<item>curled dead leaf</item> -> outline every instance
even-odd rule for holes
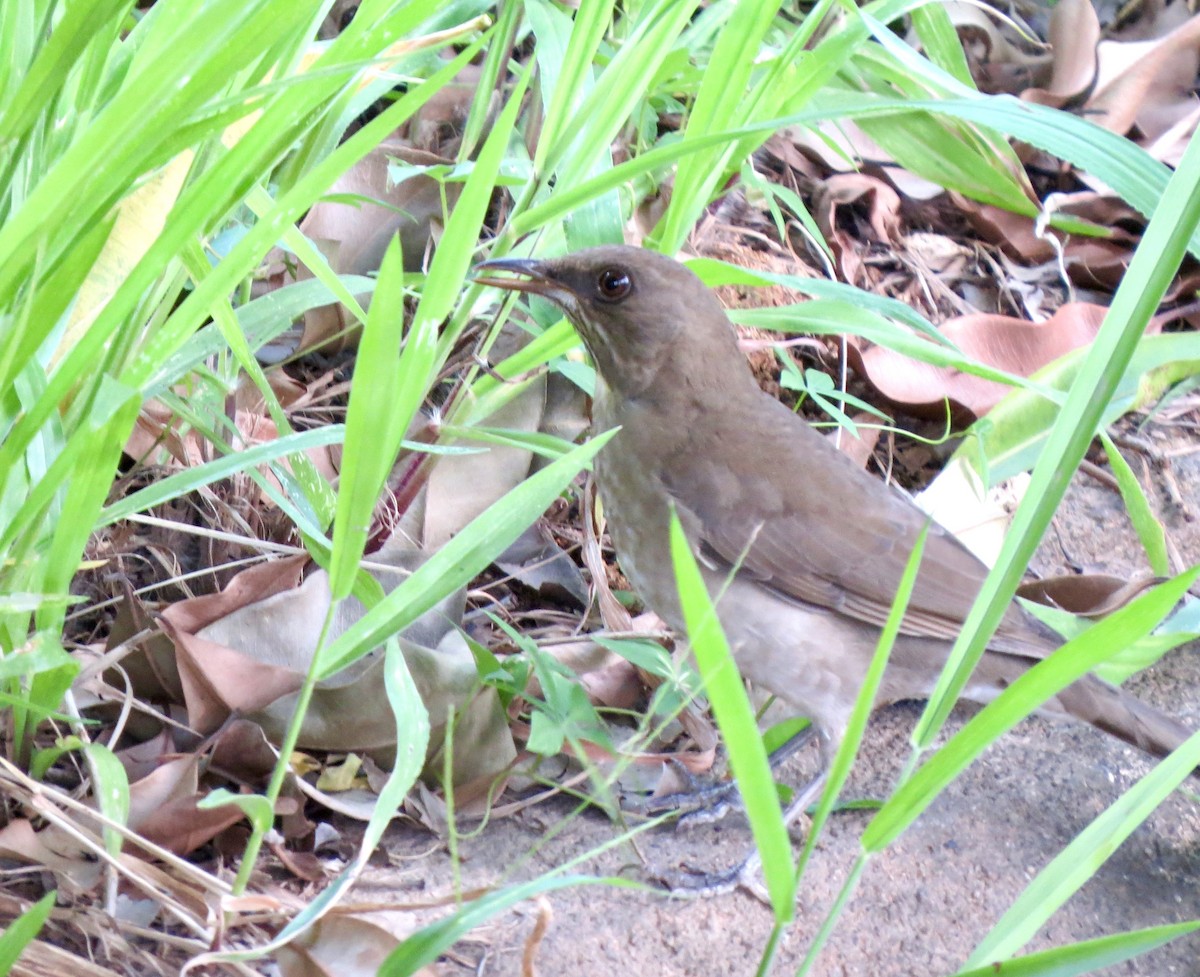
[[[1100,618],[1119,610],[1148,589],[1163,582],[1163,578],[1144,576],[1131,579],[1105,574],[1068,574],[1024,583],[1017,589],[1018,596],[1086,618]]]
[[[1104,307],[1083,303],[1067,303],[1045,323],[1033,323],[1010,316],[982,314],[959,317],[944,324],[940,331],[963,352],[975,360],[1020,376],[1029,376],[1062,356],[1093,341],[1107,311]],[[847,347],[851,365],[872,383],[884,397],[914,413],[932,416],[943,414],[946,399],[955,408],[979,417],[985,414],[1009,392],[1007,385],[953,369],[917,361],[880,345],[864,350],[852,340]]]
[[[318,570],[297,585],[301,561],[280,561],[240,573],[222,593],[180,603],[164,612],[164,624],[177,647],[190,724],[203,732],[214,730],[234,712],[259,725],[270,740],[279,742],[295,711],[297,692],[310,664],[332,602],[326,573]],[[439,749],[447,721],[454,716],[456,748],[452,768],[457,783],[504,771],[516,753],[494,690],[480,688],[473,656],[459,630],[466,596],[461,588],[404,631],[397,639],[415,683],[430,714],[433,733],[429,747],[431,756]],[[385,657],[379,649],[318,684],[306,713],[298,744],[299,748],[368,755],[389,767],[396,747],[396,723],[382,677]],[[386,591],[394,590],[425,557],[412,551],[385,550],[372,554],[373,572]],[[356,599],[339,603],[330,630],[330,641],[355,623],[366,611]]]

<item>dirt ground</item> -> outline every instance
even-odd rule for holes
[[[1151,767],[1145,757],[1091,728],[1033,719],[1022,724],[970,768],[890,849],[872,861],[813,972],[819,975],[952,975],[1040,869]],[[672,899],[664,893],[586,885],[548,894],[549,927],[534,956],[538,977],[609,973],[672,975],[753,974],[771,928],[770,910],[743,892],[701,900]],[[1059,911],[1025,950],[1031,951],[1127,930],[1200,917],[1200,812],[1193,783],[1174,795],[1116,851],[1091,882]],[[536,876],[609,841],[618,831],[599,811],[588,811],[554,833],[574,805],[560,800],[495,823],[459,844],[463,888]],[[1034,567],[1042,574],[1076,568],[1127,574],[1146,567],[1115,491],[1086,476],[1078,476]],[[773,973],[795,973],[856,856],[869,813],[835,814],[801,883],[797,920],[783,938]],[[452,891],[450,856],[427,832],[397,825],[383,843],[392,867],[373,872],[356,890],[359,900],[415,900]],[[441,974],[521,975],[524,947],[537,922],[539,907],[528,902],[471,934],[437,965]],[[844,798],[883,797],[909,753],[909,736],[920,706],[904,704],[880,712],[871,723]],[[666,825],[638,836],[641,851],[653,865],[734,865],[750,840],[743,818],[678,833]],[[1200,562],[1200,453],[1169,460],[1166,477],[1156,477],[1152,501],[1186,564]],[[1184,646],[1128,684],[1138,694],[1200,729],[1200,647]],[[1102,973],[1148,975],[1200,975],[1200,937],[1192,937]],[[586,861],[579,871],[643,879],[637,855],[624,843]],[[797,758],[788,780],[802,783],[804,758]],[[964,706],[954,714],[952,731],[970,714]]]

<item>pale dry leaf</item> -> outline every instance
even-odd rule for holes
[[[11,972],[12,977],[62,977],[69,974],[73,977],[124,977],[129,971],[123,967],[119,970],[110,968],[90,959],[78,955],[66,949],[42,940],[34,940],[27,945],[18,960],[14,962]]]
[[[205,731],[214,729],[235,712],[260,725],[269,739],[278,743],[294,714],[297,692],[313,656],[332,601],[327,574],[318,570],[297,586],[293,576],[266,582],[263,566],[240,574],[222,594],[184,602],[163,615],[178,650],[191,724]],[[480,688],[473,656],[456,626],[463,614],[464,592],[460,588],[403,632],[398,641],[432,721],[431,753],[440,745],[449,716],[456,717],[454,777],[466,781],[505,769],[516,753],[494,690]],[[379,649],[318,684],[307,711],[298,743],[299,748],[368,754],[388,767],[396,747],[396,725],[383,680],[384,657]],[[387,592],[399,585],[424,558],[421,554],[386,549],[372,555],[373,571]],[[353,597],[338,604],[328,637],[332,641],[366,612]],[[236,585],[239,592],[259,599],[237,602],[224,597]]]
[[[534,452],[517,446],[476,445],[485,449],[473,454],[441,455],[434,459],[425,492],[423,538],[424,547],[431,552],[443,545],[477,516],[519,484],[528,476]],[[546,404],[546,379],[544,374],[522,381],[515,394],[487,418],[488,427],[529,434],[540,431]],[[520,350],[529,340],[528,334],[514,326],[505,330],[492,349],[493,359],[498,361]]]
[[[1143,41],[1104,41],[1099,46],[1096,86],[1084,109],[1088,118],[1118,134],[1125,134],[1136,124],[1142,136],[1153,140],[1196,109],[1195,80],[1200,64],[1200,19],[1199,15],[1189,17],[1161,37]],[[1184,4],[1173,4],[1180,11]]]
[[[977,472],[964,460],[956,456],[914,500],[918,506],[954,535],[988,567],[994,565],[1005,537],[1012,514],[1028,486],[1029,478],[1026,472],[986,490]]]
[[[378,912],[367,914],[338,913],[326,915],[275,953],[281,977],[373,977],[391,952],[416,929],[416,921],[412,913]],[[437,977],[432,969],[426,967],[416,972],[416,977]]]
[[[1075,97],[1087,89],[1096,77],[1097,67],[1096,48],[1100,41],[1101,31],[1099,20],[1090,0],[1059,0],[1050,16],[1049,39],[1053,53],[1053,71],[1047,89],[1050,94],[1064,98]]]
[[[104,868],[102,863],[91,857],[87,849],[59,828],[49,825],[38,832],[27,818],[15,818],[0,829],[0,856],[24,863],[41,865],[54,874],[60,886],[75,893],[91,891],[100,881]]]

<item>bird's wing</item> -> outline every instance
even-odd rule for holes
[[[764,395],[761,401],[771,423],[754,425],[753,433],[724,422],[699,434],[689,450],[666,458],[659,474],[693,534],[701,555],[751,576],[786,597],[823,607],[881,627],[885,622],[916,539],[928,517],[909,500],[864,471],[778,402]],[[933,522],[927,537],[922,560],[902,629],[903,633],[952,640],[956,638],[988,571],[950,532]],[[1054,645],[1036,623],[1015,606],[1006,614],[991,648],[1044,656]],[[734,471],[729,460],[740,458],[753,445],[747,471]],[[713,439],[741,443],[742,450],[711,443]]]

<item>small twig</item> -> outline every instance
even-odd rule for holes
[[[525,943],[522,960],[522,977],[536,977],[537,969],[535,963],[537,952],[541,945],[548,930],[553,917],[550,901],[543,895],[536,897],[535,903],[538,912],[536,924]]]
[[[1083,459],[1080,463],[1079,470],[1083,473],[1093,478],[1109,489],[1119,491],[1119,486],[1115,477],[1109,472],[1087,459]]]

